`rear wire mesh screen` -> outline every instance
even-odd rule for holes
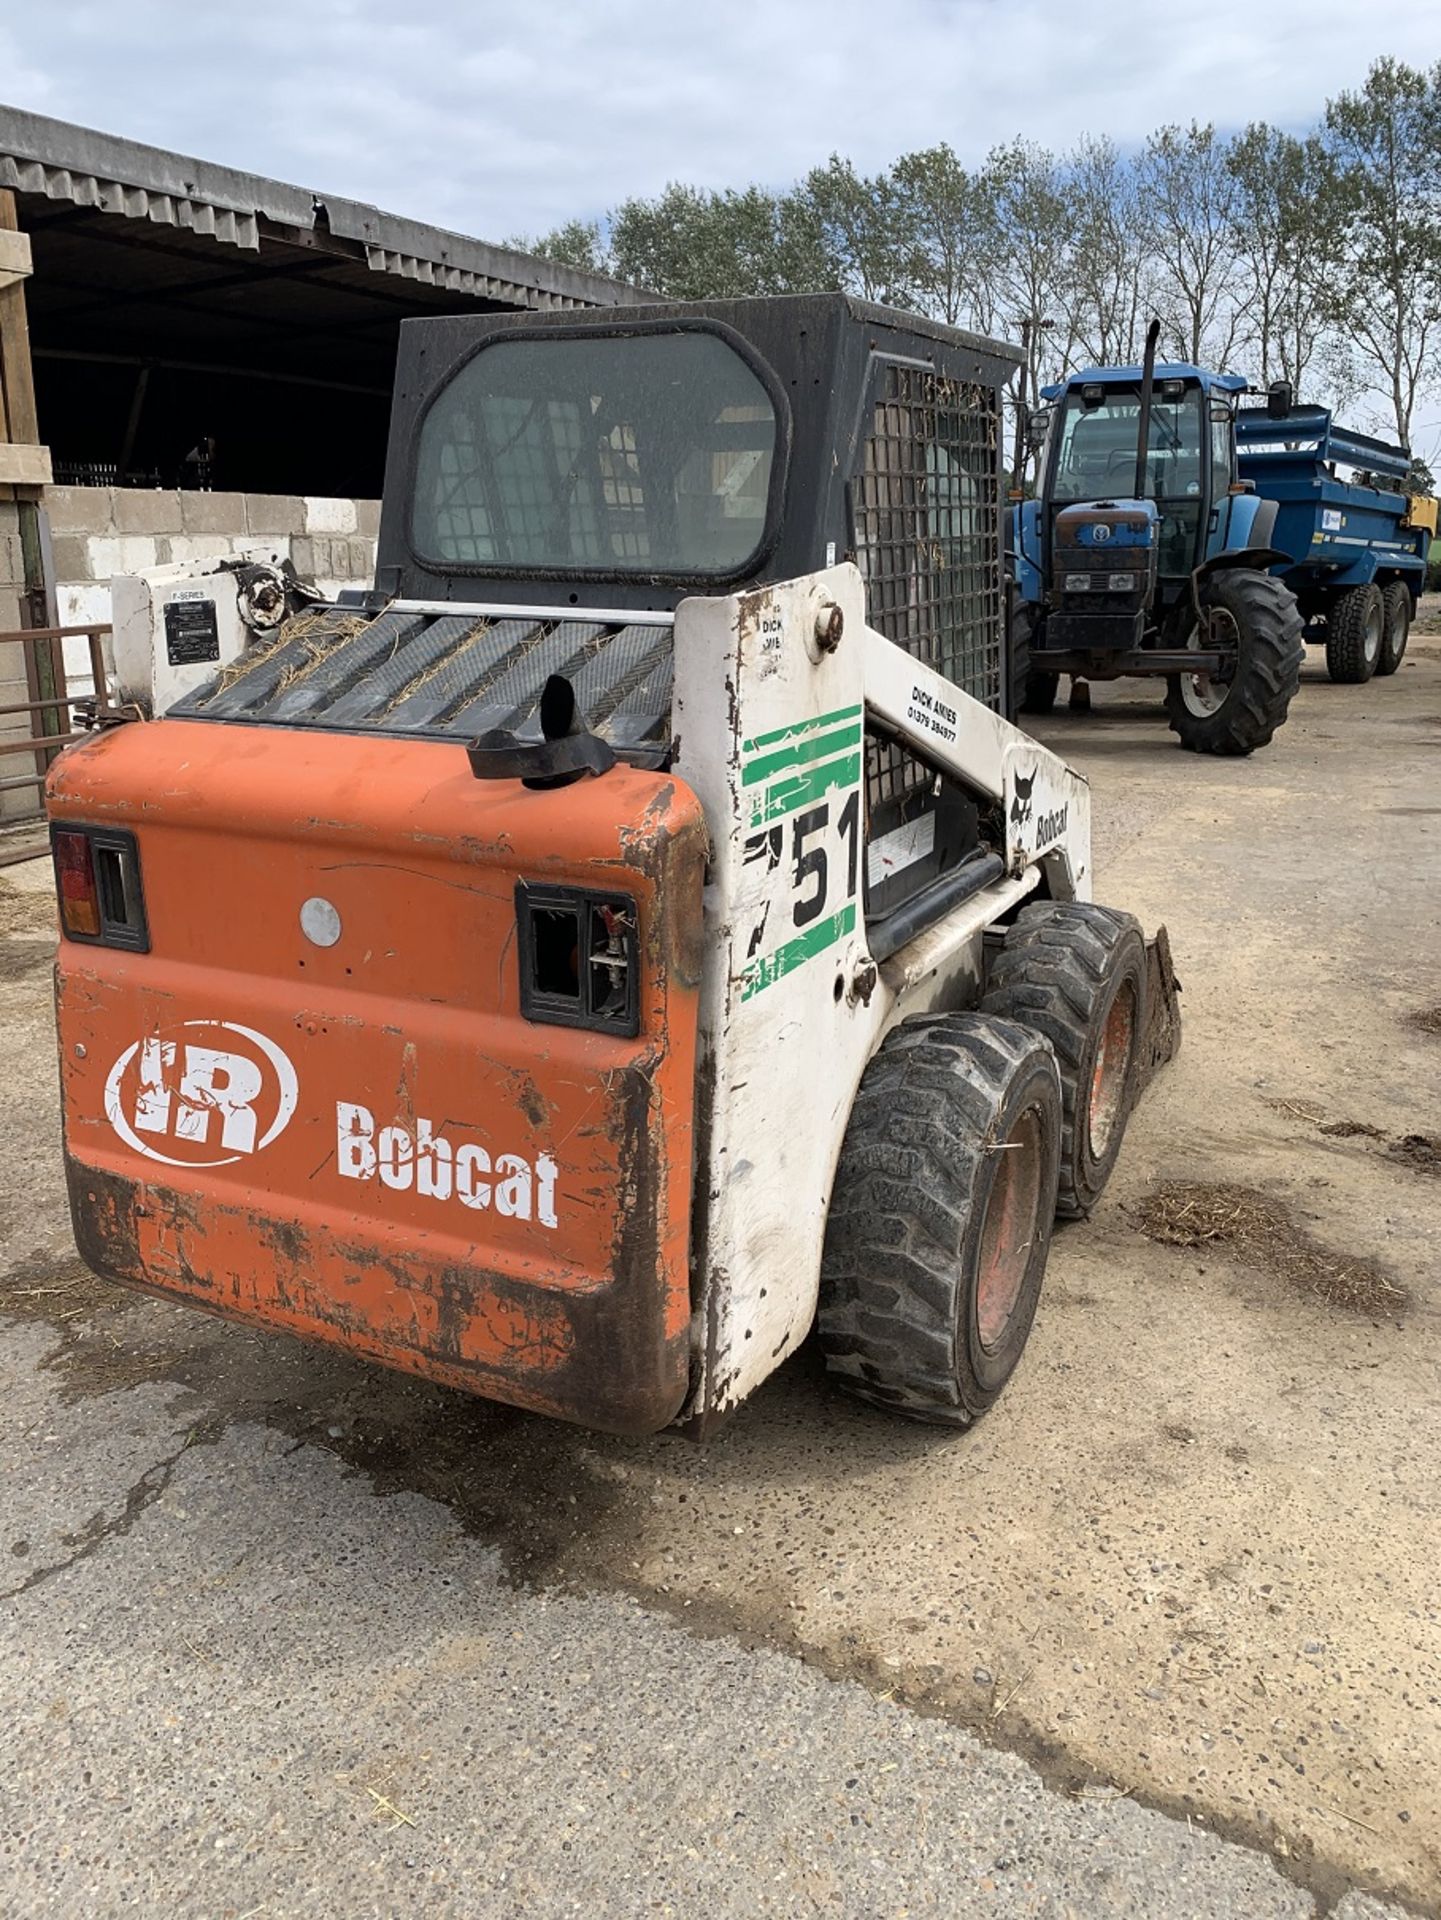
[[[868,621],[880,632],[994,710],[1002,709],[1003,618],[999,483],[1000,401],[994,387],[962,381],[932,370],[881,362],[879,388],[861,470],[852,486],[858,562],[867,582]],[[910,792],[929,778],[925,768],[899,748],[873,740],[868,743],[868,797],[872,808]]]

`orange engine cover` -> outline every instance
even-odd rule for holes
[[[325,1340],[459,1387],[604,1429],[649,1432],[672,1420],[688,1393],[690,1305],[688,1254],[705,828],[698,800],[678,779],[622,766],[557,791],[473,778],[462,749],[434,742],[167,719],[122,727],[65,752],[51,772],[51,817],[135,833],[150,937],[148,953],[61,941],[57,985],[69,1196],[79,1250],[97,1272],[235,1316]],[[531,1021],[521,1014],[516,883],[600,890],[633,898],[638,914],[638,1037]]]

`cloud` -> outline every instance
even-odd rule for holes
[[[1380,53],[1426,62],[1441,56],[1441,29],[1409,11],[1387,26],[1353,0],[1180,0],[1149,10],[1129,0],[1097,0],[1081,11],[1065,0],[777,0],[666,7],[653,0],[533,0],[526,7],[417,0],[398,10],[391,0],[252,0],[242,14],[177,0],[135,0],[124,7],[42,6],[0,31],[0,92],[12,103],[493,239],[602,213],[629,195],[654,193],[674,178],[712,187],[789,181],[836,150],[872,170],[906,149],[946,140],[968,161],[1020,133],[1059,147],[1088,132],[1130,144],[1164,121],[1312,123],[1328,95],[1357,84]]]
[[[31,62],[21,53],[16,33],[9,27],[0,24],[0,87],[8,100],[27,106],[31,111],[50,111],[49,103],[53,94],[53,85],[47,73],[38,65]]]

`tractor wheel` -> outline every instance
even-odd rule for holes
[[[1379,676],[1388,676],[1396,672],[1405,654],[1409,635],[1412,608],[1410,591],[1402,581],[1392,581],[1383,590],[1383,630],[1381,647],[1374,671]]]
[[[1304,650],[1302,622],[1294,596],[1278,579],[1252,569],[1236,568],[1214,574],[1205,582],[1203,608],[1207,623],[1193,630],[1189,645],[1196,650],[1218,642],[1232,653],[1234,662],[1229,674],[1183,673],[1168,675],[1165,702],[1169,725],[1187,750],[1237,756],[1267,744],[1286,718],[1289,705],[1298,688]]]
[[[1140,1044],[1145,1028],[1146,954],[1139,923],[1130,915],[1083,903],[1034,903],[1021,909],[993,963],[981,1010],[1039,1031],[1051,1042],[1059,1067],[1064,1115],[1056,1211],[1063,1218],[1086,1217],[1097,1203],[1117,1158],[1135,1095]]]
[[[1327,620],[1326,661],[1330,679],[1337,683],[1364,684],[1377,672],[1382,653],[1385,627],[1385,607],[1381,590],[1372,584],[1350,589],[1336,596],[1331,605]]]
[[[1034,609],[1025,606],[1013,592],[1009,612],[1010,677],[1010,717],[1016,721],[1022,713],[1040,714],[1052,711],[1057,694],[1060,674],[1031,670],[1031,644],[1035,629],[1036,615]]]
[[[1026,676],[1023,694],[1020,704],[1022,711],[1031,714],[1042,714],[1051,712],[1056,702],[1060,675],[1056,672],[1044,671],[1029,671]]]
[[[872,1403],[921,1421],[964,1428],[992,1405],[1019,1360],[1034,1317],[1052,1234],[1061,1132],[1061,1091],[1055,1058],[1045,1038],[1012,1022],[976,1014],[957,1013],[909,1019],[889,1035],[866,1069],[851,1114],[836,1174],[822,1262],[818,1333],[827,1368],[849,1391]]]

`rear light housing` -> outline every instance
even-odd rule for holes
[[[140,952],[149,952],[149,939],[136,838],[129,830],[54,823],[50,829],[61,930],[70,941]]]
[[[638,908],[629,895],[519,883],[516,888],[521,1010],[525,1018],[540,1023],[582,1027],[633,1039],[639,1031],[638,980]]]

